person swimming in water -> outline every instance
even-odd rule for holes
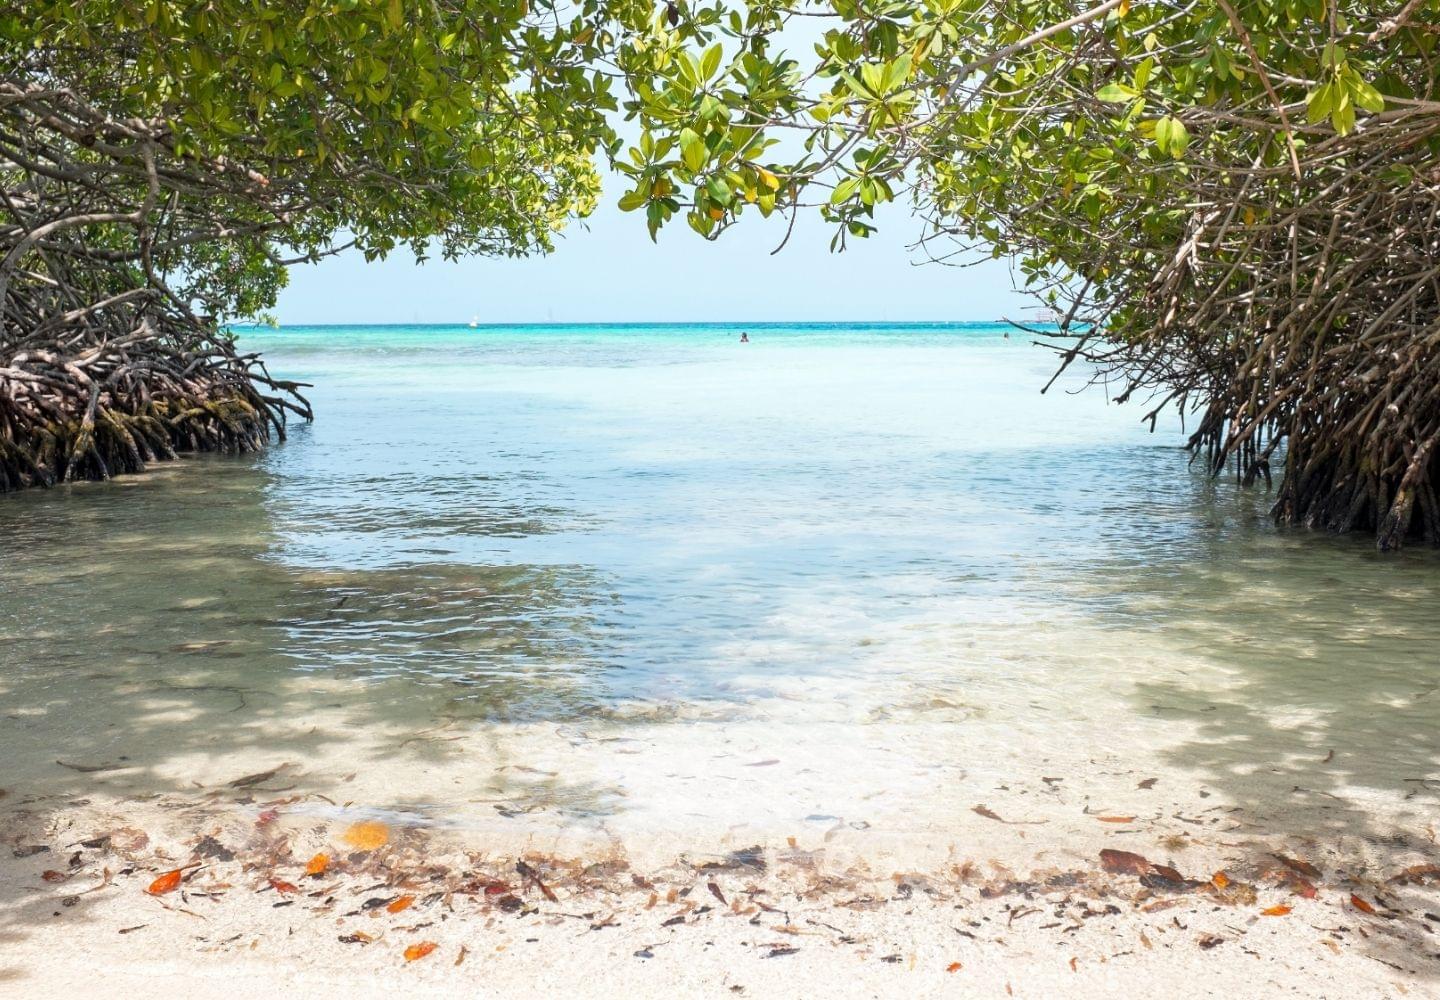
[[[743,331],[740,337],[740,343],[749,343],[748,333]]]

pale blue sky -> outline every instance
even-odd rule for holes
[[[346,255],[310,267],[295,267],[275,311],[282,325],[317,323],[460,323],[478,315],[481,322],[985,320],[1022,316],[1030,301],[1013,292],[1009,266],[998,261],[967,269],[917,263],[907,247],[920,232],[920,223],[895,205],[880,220],[880,232],[839,255],[828,252],[830,230],[814,215],[804,216],[787,246],[776,256],[769,255],[784,235],[784,223],[749,213],[716,243],[705,242],[678,219],[661,231],[658,245],[650,243],[641,213],[624,214],[614,206],[622,187],[613,179],[587,229],[572,225],[552,256],[517,260],[474,258],[451,264],[436,259],[418,267],[408,254],[368,265],[359,255]]]

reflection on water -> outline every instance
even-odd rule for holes
[[[38,775],[59,756],[126,762],[152,785],[248,751],[382,769],[400,759],[424,761],[427,776],[391,799],[434,815],[555,809],[565,816],[705,817],[851,815],[883,787],[892,814],[930,808],[935,781],[1004,780],[1108,753],[1185,771],[1236,800],[1261,803],[1296,786],[1303,764],[1341,747],[1334,768],[1305,776],[1306,795],[1430,794],[1409,779],[1440,779],[1437,563],[1428,552],[1379,559],[1361,542],[1276,534],[1263,515],[1266,501],[1190,471],[1173,427],[1148,435],[1133,408],[1108,408],[1098,393],[1038,395],[1051,359],[990,329],[752,329],[753,345],[717,330],[297,330],[251,338],[283,375],[314,382],[319,421],[260,458],[191,460],[137,479],[0,498],[0,635],[6,720],[0,750]],[[781,780],[745,766],[782,756],[798,765]]]

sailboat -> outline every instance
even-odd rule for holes
[[[469,328],[478,328],[479,325],[478,314],[474,314],[469,324]]]

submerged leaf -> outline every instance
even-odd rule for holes
[[[389,839],[389,829],[386,824],[376,821],[363,821],[352,824],[342,835],[342,841],[361,851],[373,851],[385,845]]]
[[[320,876],[324,874],[328,868],[330,860],[327,854],[322,853],[318,853],[308,862],[305,872],[306,876]]]
[[[403,895],[390,902],[386,907],[387,912],[394,914],[401,912],[410,907],[413,903],[415,899],[414,895]]]
[[[1350,897],[1350,902],[1353,907],[1364,913],[1374,915],[1376,911],[1373,905],[1357,895],[1352,893]]]
[[[1311,878],[1321,878],[1321,872],[1313,865],[1305,861],[1291,858],[1278,854],[1273,854],[1275,858],[1288,868],[1301,875]]]
[[[1261,915],[1266,916],[1283,916],[1291,913],[1291,907],[1287,905],[1279,904],[1267,908],[1261,911]]]
[[[1150,869],[1150,862],[1142,856],[1131,852],[1109,849],[1105,849],[1100,852],[1100,857],[1103,869],[1108,872],[1140,875],[1147,873]]]

